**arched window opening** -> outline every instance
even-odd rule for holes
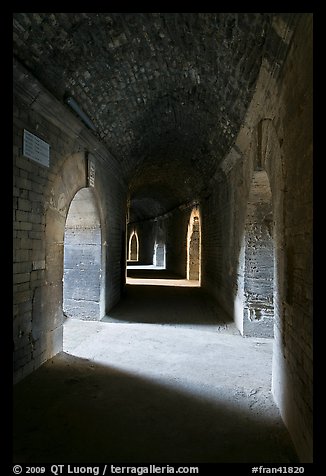
[[[242,322],[239,327],[244,336],[267,337],[274,337],[274,250],[272,204],[272,196],[268,177],[266,171],[254,171],[247,209],[244,238],[239,263],[239,281],[242,304]]]
[[[130,237],[129,241],[129,245],[128,260],[131,261],[138,261],[139,259],[139,242],[137,233],[134,231],[133,231]]]
[[[100,219],[93,190],[89,188],[83,188],[77,192],[70,205],[65,225],[64,246],[63,303],[63,310],[65,315],[70,318],[85,320],[99,320],[101,317],[101,230]]]
[[[192,210],[189,221],[187,237],[187,280],[196,280],[200,282],[201,276],[201,230],[200,215],[199,210],[197,207]]]

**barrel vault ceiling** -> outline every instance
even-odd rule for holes
[[[280,59],[280,51],[287,49],[280,31],[293,23],[294,14],[286,13],[14,13],[13,18],[13,56],[22,64],[63,104],[68,96],[72,96],[95,125],[94,133],[121,165],[121,169],[130,191],[130,220],[141,220],[157,216],[199,197],[221,161],[232,147],[253,94],[263,57],[272,65]]]

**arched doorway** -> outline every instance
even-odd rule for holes
[[[63,311],[66,316],[72,318],[86,320],[99,320],[101,317],[101,277],[102,273],[101,266],[101,227],[100,218],[93,189],[89,188],[84,188],[78,191],[71,202],[67,216],[65,227],[64,242],[64,263],[63,286]]]
[[[138,236],[136,232],[134,230],[130,236],[129,243],[128,261],[138,261],[139,259],[139,245]]]
[[[165,269],[166,265],[166,251],[165,244],[163,243],[155,242],[154,246],[153,261],[153,265],[157,267],[160,267]]]
[[[244,238],[240,255],[239,272],[239,284],[242,303],[242,322],[239,327],[241,332],[244,336],[269,337],[274,337],[274,249],[272,203],[272,195],[268,177],[266,171],[260,170],[254,172],[248,199]]]
[[[200,282],[201,276],[201,228],[199,208],[195,207],[192,211],[190,217],[188,226],[187,241],[187,280],[196,280]]]

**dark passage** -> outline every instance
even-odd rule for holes
[[[218,306],[216,302],[200,288],[176,274],[165,270],[144,268],[142,269],[128,269],[128,281],[125,294],[121,302],[104,317],[102,321],[107,322],[124,322],[181,325],[213,326],[217,329],[229,326],[237,333],[233,322]]]
[[[50,462],[216,462],[295,463],[291,440],[301,463],[313,463],[315,447],[313,435],[313,106],[313,13],[16,13],[12,13],[13,67],[13,310],[14,456],[16,464]]]

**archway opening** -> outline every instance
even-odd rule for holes
[[[154,247],[153,260],[153,264],[155,267],[166,268],[166,248],[164,243],[161,243],[155,242]]]
[[[239,263],[239,285],[242,304],[242,322],[237,323],[241,333],[245,336],[272,338],[274,334],[274,249],[272,203],[272,195],[267,173],[261,170],[254,172],[249,196],[245,226],[245,231]]]
[[[101,229],[100,218],[93,190],[90,188],[83,188],[77,192],[70,205],[65,225],[64,246],[63,302],[63,311],[66,317],[84,320],[99,320],[101,317],[101,277],[102,273],[101,266]]]
[[[139,242],[137,233],[134,230],[130,236],[129,242],[128,257],[128,261],[138,261],[139,259]]]
[[[201,230],[200,215],[199,208],[195,207],[192,211],[190,217],[188,226],[187,241],[187,280],[201,281]]]

